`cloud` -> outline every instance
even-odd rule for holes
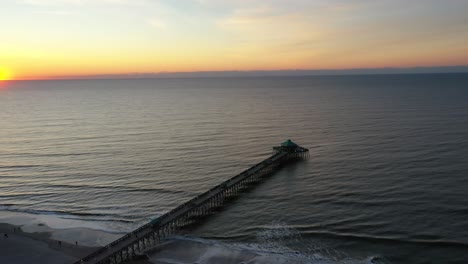
[[[147,21],[149,25],[153,27],[161,30],[165,30],[167,27],[165,23],[163,21],[156,19],[152,18],[154,19],[148,19],[148,21]]]
[[[90,5],[92,4],[97,5],[95,4],[124,5],[141,6],[149,3],[149,0],[19,0],[20,3],[38,6],[44,6],[67,5],[82,5],[86,4]]]
[[[73,5],[81,4],[85,1],[82,0],[23,0],[20,2],[31,5],[46,6],[52,5],[69,4],[75,4]]]
[[[148,0],[100,0],[101,2],[105,4],[120,5],[136,6],[140,6],[145,5],[150,3],[150,1]],[[100,2],[96,0],[94,1],[90,1],[93,2]]]
[[[77,13],[73,11],[63,10],[54,10],[50,11],[42,11],[38,13],[50,15],[63,16],[68,16],[74,14],[76,14]]]

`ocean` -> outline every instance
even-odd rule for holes
[[[183,241],[197,241],[205,246],[192,254],[228,254],[218,248],[236,248],[242,254],[258,253],[272,262],[271,256],[282,256],[305,263],[468,263],[468,74],[418,74],[414,75],[390,75],[161,79],[18,81],[9,82],[0,89],[0,219],[15,214],[41,219],[54,228],[84,227],[119,235],[130,231],[255,164],[272,154],[272,147],[289,138],[310,150],[310,158],[284,168],[182,236],[173,239]]]

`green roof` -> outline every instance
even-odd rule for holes
[[[298,147],[298,145],[290,140],[289,138],[288,140],[282,143],[281,146],[284,147]]]

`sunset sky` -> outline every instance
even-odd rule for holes
[[[468,65],[468,0],[421,0],[417,1],[389,0],[322,0],[271,0],[267,1],[227,0],[2,0],[0,6],[0,79],[29,79],[106,74],[121,74],[167,72],[247,70],[331,69]]]

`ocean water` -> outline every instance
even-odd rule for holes
[[[118,234],[130,231],[269,156],[272,147],[289,138],[311,151],[309,160],[284,168],[269,179],[234,201],[217,214],[187,233],[187,237],[204,244],[203,254],[222,247],[232,247],[264,254],[299,256],[306,263],[468,263],[468,74],[411,75],[168,79],[114,80],[16,81],[0,87],[0,214],[17,213],[51,219],[68,227],[86,227]]]

